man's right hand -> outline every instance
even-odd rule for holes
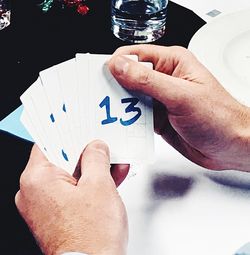
[[[236,101],[218,82],[208,70],[186,49],[179,47],[166,47],[151,45],[137,45],[121,47],[117,50],[109,63],[109,67],[112,73],[121,85],[131,90],[135,90],[140,91],[151,96],[157,100],[154,108],[155,122],[155,130],[159,134],[170,144],[186,157],[196,163],[207,168],[217,170],[230,169],[250,171],[250,109]],[[123,56],[133,54],[138,55],[140,61],[148,61],[152,62],[154,66],[154,71]]]

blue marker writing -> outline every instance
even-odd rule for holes
[[[62,148],[62,152],[61,150],[63,158],[67,161],[69,161],[67,154],[65,153],[63,149]]]
[[[54,115],[52,114],[51,113],[50,118],[52,123],[56,122],[55,121]]]
[[[107,118],[103,120],[102,120],[101,124],[103,125],[112,123],[116,121],[117,121],[117,117],[111,117],[110,108],[110,97],[108,96],[107,95],[99,105],[101,108],[105,106],[106,112],[106,114]]]
[[[62,109],[66,114],[66,106],[64,102]]]
[[[135,107],[135,106],[139,101],[139,99],[137,98],[123,98],[125,99],[121,99],[121,103],[130,103],[125,109],[125,113],[133,112],[137,112],[137,114],[132,118],[128,120],[126,120],[124,121],[121,117],[120,122],[123,126],[127,126],[132,124],[136,121],[138,120],[142,113],[141,114],[141,109],[139,107]]]

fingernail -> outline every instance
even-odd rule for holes
[[[121,75],[125,74],[127,72],[129,63],[128,62],[125,57],[119,56],[117,56],[114,63],[114,70],[116,74]]]
[[[96,140],[92,142],[91,145],[94,148],[98,151],[107,156],[109,156],[109,149],[107,145],[107,144],[100,140]]]

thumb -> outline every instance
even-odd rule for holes
[[[154,98],[170,107],[171,107],[171,104],[180,103],[188,96],[191,90],[187,85],[191,85],[188,81],[178,78],[153,70],[152,70],[138,62],[133,61],[129,59],[124,56],[118,55],[114,55],[109,62],[109,67],[111,72],[118,82],[127,89],[140,91]]]
[[[86,146],[81,156],[81,177],[78,182],[80,185],[88,179],[97,180],[108,177],[111,177],[110,170],[110,155],[108,146],[103,142],[99,140],[95,140]]]

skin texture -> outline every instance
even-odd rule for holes
[[[20,213],[23,217],[44,253],[49,255],[60,254],[63,252],[74,251],[84,252],[90,254],[100,254],[121,255],[126,254],[126,250],[128,238],[128,227],[126,211],[123,203],[116,189],[116,184],[113,179],[110,172],[110,167],[109,150],[106,144],[100,141],[94,141],[85,148],[80,160],[80,167],[81,175],[78,180],[62,170],[49,163],[37,146],[35,145],[32,150],[29,161],[20,179],[20,189],[15,198],[16,205]],[[121,171],[118,179],[118,183],[122,182],[122,170],[126,172],[123,176],[123,180],[129,170],[127,165],[117,165],[113,171],[117,170]]]
[[[180,47],[165,47],[153,45],[133,45],[119,48],[109,62],[109,67],[112,73],[120,84],[129,89],[139,91],[151,96],[155,99],[154,113],[155,119],[155,131],[160,135],[170,144],[186,157],[192,161],[202,166],[210,169],[219,170],[232,169],[246,171],[250,171],[250,109],[236,101],[219,83],[213,76],[187,49]],[[131,54],[135,54],[139,56],[139,61],[148,61],[153,63],[154,70],[151,70],[123,56]]]

